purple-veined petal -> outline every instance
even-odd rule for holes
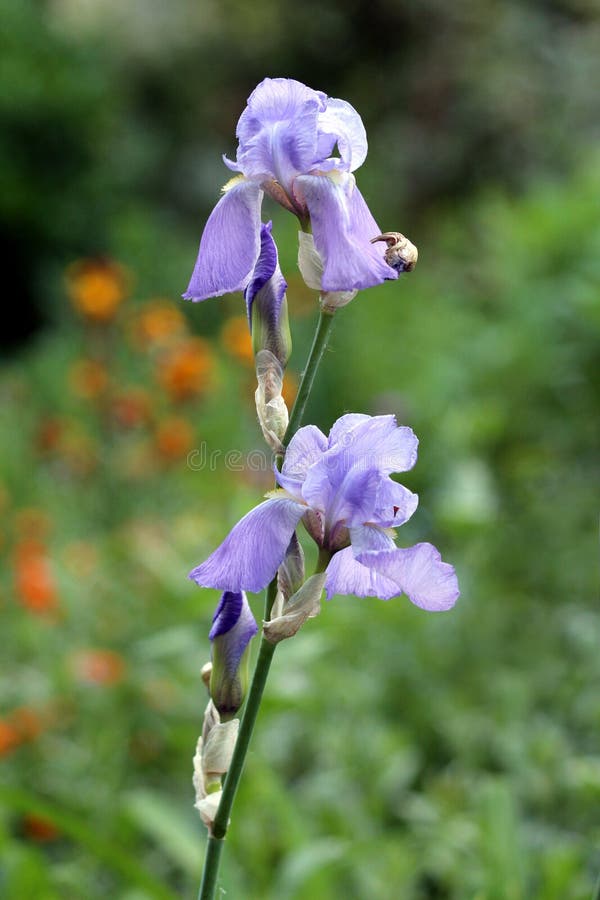
[[[336,465],[348,467],[357,466],[364,468],[376,468],[383,474],[407,471],[414,466],[417,456],[418,440],[411,429],[405,426],[398,426],[393,415],[367,417],[357,420],[354,426],[348,416],[342,417],[336,434],[336,444],[327,452],[327,464],[333,468]],[[342,420],[348,420],[349,429],[342,425]],[[333,462],[339,458],[340,463]]]
[[[397,549],[392,536],[385,531],[381,527],[369,524],[364,524],[350,528],[351,549],[355,557],[359,557],[362,553],[386,551]]]
[[[325,108],[326,98],[322,92],[315,91],[295,80],[282,78],[267,79],[260,83],[248,99],[248,104],[241,116],[236,131],[239,142],[237,164],[246,176],[255,179],[269,175],[280,183],[286,192],[291,195],[293,178],[296,174],[311,171],[317,159],[317,115]]]
[[[277,482],[293,496],[302,497],[301,489],[309,468],[321,459],[328,446],[328,441],[325,435],[314,425],[308,425],[299,429],[290,442],[287,448],[281,472],[275,472]]]
[[[329,433],[328,444],[330,449],[339,442],[346,443],[352,440],[347,437],[357,425],[363,423],[372,418],[371,416],[364,414],[350,413],[344,415],[336,420]]]
[[[405,593],[414,604],[428,611],[441,611],[452,608],[460,593],[454,568],[450,564],[443,562],[437,549],[429,543],[420,543],[410,548],[405,549],[397,548],[390,551],[362,553],[360,557],[361,562],[384,577],[396,583],[398,588],[397,593]]]
[[[375,570],[363,565],[355,559],[352,548],[348,547],[334,554],[327,568],[326,593],[328,601],[336,594],[346,595],[351,594],[361,597],[373,596],[386,600],[397,595],[398,589],[396,583],[386,578]]]
[[[255,297],[261,293],[261,306],[272,322],[272,327],[276,330],[282,302],[287,288],[287,284],[279,267],[277,248],[271,234],[272,222],[262,224],[260,230],[260,250],[258,259],[253,270],[251,279],[245,291],[245,295],[249,325],[252,330],[252,307]]]
[[[330,156],[336,142],[341,158],[341,168],[351,172],[360,167],[366,158],[368,148],[366,132],[360,116],[351,104],[343,100],[328,97],[326,109],[318,115],[319,143],[319,154],[324,159]]]
[[[370,243],[370,239],[380,232],[351,176],[344,177],[344,173],[332,173],[331,178],[327,175],[303,175],[296,178],[294,184],[294,192],[309,209],[315,245],[323,260],[324,266],[322,285],[323,291],[347,291],[375,286],[386,280],[397,278],[397,274],[385,261],[383,255],[385,249]]]
[[[338,523],[343,523],[348,527],[360,525],[372,519],[381,476],[376,469],[362,469],[356,467],[348,471],[341,482],[335,482],[335,473],[330,474],[330,483],[334,484],[326,512],[326,522],[330,527]],[[306,483],[302,493],[310,506],[314,506],[307,497]],[[314,470],[312,470],[307,479],[308,481]]]
[[[306,507],[286,498],[268,499],[249,512],[237,523],[223,542],[207,560],[192,571],[189,577],[202,587],[210,587],[228,591],[248,590],[254,592],[260,591],[271,581],[284,557],[292,535],[301,517],[306,511]]]
[[[260,215],[263,193],[258,184],[243,180],[228,188],[213,210],[206,224],[201,240],[197,259],[189,286],[183,298],[197,301],[245,289],[248,283],[259,255],[260,247]]]
[[[415,511],[418,505],[418,496],[402,485],[388,478],[383,478],[380,483],[376,503],[374,522],[383,527],[398,527],[408,521]]]

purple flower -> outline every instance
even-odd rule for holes
[[[406,549],[396,547],[390,530],[405,523],[417,508],[418,496],[390,478],[390,473],[410,470],[416,462],[418,441],[410,428],[397,426],[394,416],[346,415],[337,420],[327,437],[313,425],[301,427],[288,446],[282,471],[275,474],[281,488],[241,519],[218,549],[189,575],[201,586],[225,589],[259,591],[269,583],[283,560],[291,538],[301,519],[321,549],[331,554],[325,587],[329,598],[337,593],[388,599],[404,593],[417,605],[432,611],[449,609],[460,595],[454,568],[442,561],[437,549],[425,542]]]
[[[261,201],[265,192],[298,217],[303,226],[311,225],[315,243],[324,265],[322,287],[323,291],[346,291],[371,287],[398,275],[386,262],[382,245],[369,243],[381,233],[355,183],[352,173],[364,162],[367,152],[366,133],[360,116],[347,101],[331,98],[292,79],[266,78],[252,93],[237,125],[238,150],[235,163],[224,157],[225,164],[238,175],[225,185],[223,195],[208,219],[201,241],[197,260],[185,298],[197,301],[248,288],[260,251]],[[340,156],[332,155],[336,146]]]
[[[247,689],[247,649],[250,641],[257,632],[258,628],[255,620],[243,591],[225,591],[222,595],[214,615],[209,637],[212,643],[212,669],[210,683],[210,691],[213,702],[223,719],[235,714],[242,704]]]

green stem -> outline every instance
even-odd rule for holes
[[[202,880],[197,900],[214,900],[222,850],[232,808],[242,773],[250,741],[258,714],[263,693],[276,646],[262,637],[256,665],[246,701],[230,766],[224,781],[221,799],[208,841]],[[317,370],[326,348],[333,321],[333,313],[321,311],[317,328],[283,442],[286,447],[300,426]],[[264,619],[268,621],[277,591],[277,575],[267,588]]]
[[[222,849],[229,822],[230,815],[242,773],[249,744],[255,724],[271,663],[275,650],[275,645],[262,638],[258,656],[229,770],[225,778],[221,799],[208,842],[203,874],[198,900],[212,900],[215,893]],[[267,594],[267,607],[271,607],[275,597],[276,579],[269,586]]]
[[[286,447],[300,426],[317,371],[327,345],[333,323],[334,316],[333,312],[326,312],[322,310],[319,319],[306,367],[303,374],[283,442]]]

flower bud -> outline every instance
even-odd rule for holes
[[[268,350],[276,357],[282,367],[286,367],[291,351],[291,341],[286,294],[287,285],[279,267],[277,249],[271,234],[272,223],[261,224],[261,239],[260,254],[252,274],[252,278],[245,291],[245,296],[254,352],[256,356],[261,350]]]
[[[285,601],[289,600],[291,596],[299,590],[303,583],[305,575],[304,558],[304,552],[296,533],[294,531],[283,562],[279,568],[278,573],[278,589],[281,593]]]
[[[264,637],[271,643],[276,644],[285,639],[294,636],[307,619],[315,617],[320,611],[320,602],[326,579],[326,572],[311,575],[304,584],[288,601],[281,604],[281,600],[278,596],[280,602],[274,606],[279,614],[267,622],[263,622],[263,629]]]
[[[358,292],[357,290],[345,291],[335,291],[323,292],[321,286],[324,269],[323,261],[315,246],[313,235],[305,232],[299,232],[299,241],[298,264],[301,274],[308,287],[321,292],[320,302],[323,310],[332,313],[338,308],[346,305],[353,300]]]
[[[249,607],[245,592],[233,592],[225,591],[222,596],[214,616],[209,638],[212,642],[212,670],[210,678],[210,692],[212,700],[222,719],[230,719],[243,704],[248,685],[248,666],[249,642],[259,629]]]
[[[371,243],[382,241],[387,242],[387,249],[384,255],[386,263],[393,269],[400,273],[412,271],[415,267],[418,257],[418,249],[405,236],[397,232],[387,232],[371,239]]]

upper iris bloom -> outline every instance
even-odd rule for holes
[[[382,245],[369,243],[381,233],[355,183],[353,172],[363,164],[367,154],[366,133],[360,116],[347,101],[331,98],[292,79],[267,78],[257,86],[239,120],[236,133],[239,142],[235,162],[224,157],[225,164],[238,175],[225,185],[223,195],[208,219],[201,241],[197,260],[185,298],[196,301],[247,288],[260,252],[261,203],[265,192],[298,217],[303,227],[311,226],[316,248],[323,261],[322,291],[330,292],[367,288],[397,277],[397,272],[386,263]],[[339,156],[333,156],[336,145]]]
[[[388,599],[404,592],[414,604],[430,611],[450,609],[460,594],[454,568],[443,561],[434,546],[425,542],[406,549],[396,548],[391,529],[406,522],[416,509],[418,497],[389,477],[392,472],[408,471],[416,462],[418,441],[410,428],[397,426],[394,416],[345,415],[336,421],[328,437],[312,424],[300,429],[289,444],[281,472],[275,472],[280,489],[241,519],[218,549],[189,575],[201,586],[233,591],[259,591],[270,582],[283,560],[296,527],[301,519],[329,561],[325,586],[328,598],[337,593]]]

